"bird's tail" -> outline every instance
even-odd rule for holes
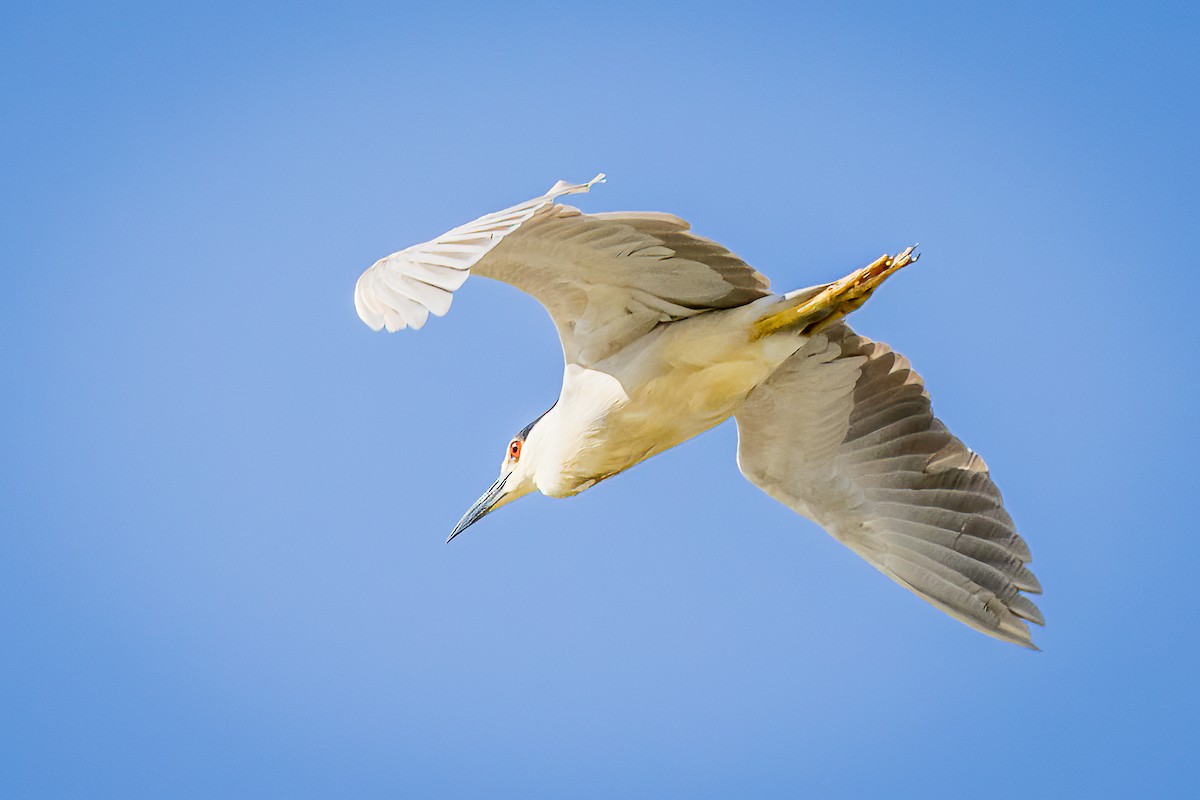
[[[872,263],[832,283],[789,294],[766,314],[755,322],[752,329],[752,340],[757,340],[774,333],[789,330],[809,335],[828,327],[863,305],[879,285],[898,270],[918,260],[915,245],[894,256],[885,254]]]

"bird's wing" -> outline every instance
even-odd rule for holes
[[[421,328],[430,313],[441,316],[449,309],[453,293],[472,272],[511,284],[535,297],[546,307],[557,327],[568,362],[588,364],[610,355],[661,322],[673,321],[713,309],[736,307],[769,294],[767,279],[719,244],[690,233],[688,223],[670,214],[629,212],[589,215],[554,201],[562,195],[587,191],[602,175],[585,184],[570,185],[560,181],[544,195],[453,229],[429,242],[407,248],[378,261],[359,278],[354,298],[360,318],[374,329]]]
[[[753,390],[736,414],[739,432],[738,463],[744,475],[765,492],[822,527],[891,578],[950,615],[994,637],[1033,648],[1026,620],[1044,625],[1041,613],[1022,592],[1040,593],[1041,586],[1026,566],[1031,553],[1015,528],[983,460],[952,435],[934,415],[923,382],[904,357],[839,325],[813,337],[766,381]]]

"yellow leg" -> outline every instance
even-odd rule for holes
[[[751,339],[756,340],[784,329],[795,330],[804,334],[811,334],[829,326],[863,305],[879,285],[897,271],[918,259],[913,247],[909,247],[895,257],[884,255],[869,265],[864,267],[783,309],[773,310],[754,324]]]

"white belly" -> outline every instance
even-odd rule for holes
[[[537,480],[539,491],[550,496],[569,496],[709,429],[728,418],[752,388],[765,379],[804,342],[791,335],[750,342],[742,309],[711,313],[665,326],[632,346],[592,368],[569,364],[564,374],[563,391],[554,411],[559,417],[561,452],[538,467]]]

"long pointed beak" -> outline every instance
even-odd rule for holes
[[[507,474],[500,477],[470,508],[459,521],[446,541],[448,543],[477,521],[492,511],[503,490],[505,484],[508,478]]]

